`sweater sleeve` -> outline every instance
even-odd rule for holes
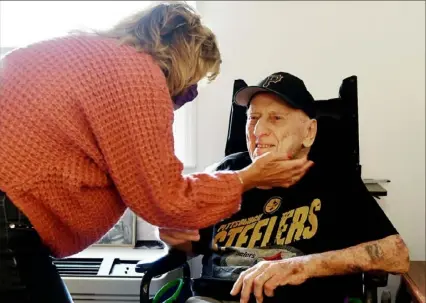
[[[160,69],[154,66],[150,72],[144,75],[129,68],[126,73],[115,85],[117,91],[91,104],[97,109],[92,108],[90,112],[95,113],[91,122],[96,137],[103,154],[111,177],[124,203],[139,216],[151,224],[163,227],[189,229],[200,229],[213,224],[231,215],[239,210],[242,192],[242,185],[235,172],[200,173],[183,176],[183,165],[175,155],[172,125],[173,125],[173,107],[164,77]]]

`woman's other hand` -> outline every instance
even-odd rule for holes
[[[287,188],[298,182],[306,173],[311,166],[312,168],[313,162],[306,157],[299,159],[290,159],[289,155],[276,152],[268,152],[254,159],[253,163],[244,169],[239,171],[238,174],[246,190],[256,187],[283,187]]]
[[[184,244],[188,242],[194,241],[198,241],[200,240],[200,236],[198,231],[196,230],[183,230],[163,228],[159,228],[158,230],[159,234],[158,236],[160,240],[167,244],[169,246],[175,247],[176,246]]]

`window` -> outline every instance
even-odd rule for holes
[[[0,1],[0,36],[1,56],[14,48],[19,47],[38,41],[67,34],[70,30],[83,29],[104,29],[113,25],[121,19],[149,5],[153,1]],[[176,156],[184,163],[185,168],[195,168],[195,119],[194,115],[196,110],[194,104],[185,106],[176,112],[174,127]],[[187,3],[195,7],[195,1],[187,1]]]

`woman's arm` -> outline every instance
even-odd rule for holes
[[[193,248],[192,241],[200,241],[200,235],[198,231],[194,230],[193,231],[189,230],[179,230],[163,228],[157,228],[156,233],[157,238],[164,243],[170,248],[173,248],[184,252],[189,256],[193,255]]]
[[[162,71],[147,55],[137,54],[143,58],[128,65],[125,59],[120,62],[119,76],[115,76],[110,86],[111,91],[105,92],[87,106],[86,111],[113,181],[124,203],[139,216],[151,224],[164,227],[187,229],[199,229],[213,224],[220,220],[229,216],[239,209],[243,186],[236,172],[201,173],[183,176],[183,165],[175,155],[172,125],[173,121],[173,107]]]

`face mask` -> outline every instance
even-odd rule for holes
[[[179,108],[185,104],[194,100],[197,96],[198,95],[197,84],[193,84],[195,85],[190,86],[187,90],[180,94],[172,98],[175,105],[175,109]]]

